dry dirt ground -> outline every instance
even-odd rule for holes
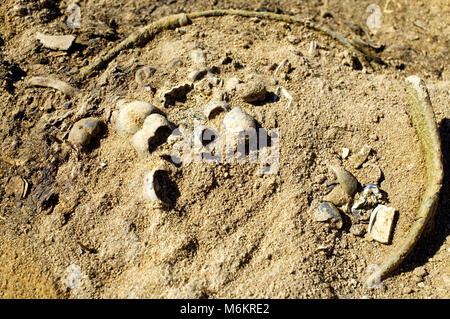
[[[365,11],[370,3],[385,8],[385,1],[260,1],[109,1],[77,1],[81,9],[81,28],[72,30],[67,27],[69,0],[4,0],[0,5],[0,243],[0,298],[448,298],[450,285],[449,245],[450,139],[449,7],[446,1],[392,1],[382,13],[382,28],[373,34],[365,22],[372,13]],[[191,128],[196,120],[220,131],[225,112],[208,122],[199,115],[204,105],[224,95],[223,84],[235,77],[246,83],[256,79],[268,88],[265,101],[247,104],[233,89],[225,94],[232,107],[239,106],[254,118],[262,129],[279,129],[279,170],[274,174],[258,175],[259,163],[195,163],[176,165],[169,160],[172,144],[163,140],[149,156],[139,158],[129,141],[118,136],[114,123],[119,101],[143,100],[156,105],[175,127]],[[26,79],[33,76],[53,76],[74,85],[73,77],[101,51],[120,42],[135,29],[170,14],[215,8],[234,8],[282,13],[310,18],[350,38],[372,43],[385,65],[373,63],[374,70],[362,69],[355,57],[333,41],[299,25],[231,16],[197,19],[187,26],[162,32],[144,46],[124,51],[103,70],[79,85],[80,95],[69,98],[56,89],[27,86]],[[410,256],[393,275],[372,290],[361,285],[370,271],[395,249],[411,224],[426,182],[421,146],[409,121],[403,87],[405,77],[414,74],[421,76],[427,83],[442,141],[445,176],[440,202],[433,224]],[[350,228],[357,223],[345,214],[341,230],[313,220],[312,212],[327,192],[327,183],[332,179],[326,164],[340,162],[364,185],[378,180],[386,204],[398,210],[390,244],[373,242],[367,234],[354,235]],[[144,175],[162,162],[169,168],[165,185],[170,206],[158,207],[142,198]],[[105,126],[87,149],[79,151],[67,144],[68,133],[76,121],[89,116],[99,117]],[[187,81],[190,72],[204,68],[212,71],[173,106],[164,107],[159,97],[162,91]],[[46,49],[36,38],[36,32],[76,35],[75,45],[67,52]],[[356,169],[341,156],[343,147],[356,154],[366,143],[373,149],[365,163]],[[148,65],[156,72],[142,81],[136,81],[135,72]],[[23,197],[14,185],[23,178],[29,186]],[[280,86],[294,98],[291,104],[284,95],[274,98]],[[310,52],[310,41],[317,41],[317,51]],[[286,65],[276,69],[286,59]]]

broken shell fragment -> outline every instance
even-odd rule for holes
[[[370,220],[368,228],[368,232],[371,237],[375,240],[385,244],[389,243],[390,238],[392,229],[393,222],[395,214],[395,210],[393,207],[389,207],[382,205],[378,205],[373,211],[370,217]]]
[[[288,79],[287,75],[291,72],[292,68],[292,66],[288,59],[284,59],[277,67],[274,72],[274,76],[277,77],[281,76],[282,79],[286,80]]]
[[[235,107],[229,112],[225,116],[223,121],[223,125],[227,133],[234,134],[239,134],[239,133],[256,129],[256,124],[253,118],[239,107]]]
[[[17,200],[18,199],[19,200],[25,198],[27,194],[29,186],[28,182],[24,179],[19,176],[15,176],[10,178],[6,187],[5,188],[5,192],[7,196],[13,195],[14,194]]]
[[[157,109],[155,106],[149,103],[141,101],[134,101],[121,106],[119,114],[116,123],[116,128],[119,135],[124,138],[132,135],[136,133],[141,127],[146,117],[155,112]]]
[[[75,39],[75,36],[71,35],[54,36],[48,35],[38,32],[37,31],[36,37],[42,44],[45,47],[50,49],[57,50],[67,51],[72,45]]]
[[[313,218],[315,221],[322,222],[329,222],[335,227],[338,229],[342,228],[343,222],[340,214],[337,208],[331,203],[327,202],[322,202],[313,212]]]
[[[203,144],[203,134],[207,129],[207,127],[203,125],[199,125],[195,127],[192,133],[192,139],[194,146],[201,147]]]
[[[149,153],[155,144],[166,138],[170,134],[166,134],[170,129],[170,124],[166,118],[159,114],[155,113],[148,116],[144,121],[142,129],[133,135],[132,140],[132,144],[138,153],[139,156],[141,157]]]
[[[333,172],[334,173],[339,184],[340,184],[342,188],[348,195],[352,196],[356,193],[358,185],[358,181],[357,180],[353,175],[343,168],[337,166],[331,165],[330,168]]]
[[[193,84],[191,83],[185,83],[171,88],[170,90],[162,92],[161,97],[161,103],[162,103],[164,107],[173,106],[175,106],[176,101],[177,102],[185,102],[187,93],[193,89]]]
[[[230,109],[230,105],[228,103],[220,101],[215,101],[208,103],[203,109],[203,113],[206,117],[207,119],[211,119],[215,116],[220,112],[223,111],[227,111]]]
[[[160,168],[156,168],[151,171],[145,176],[144,180],[143,195],[144,199],[150,201],[154,202],[159,201],[163,202],[164,199],[161,197],[161,193],[162,187],[160,180],[164,172],[167,172],[167,170]]]
[[[92,137],[98,135],[101,129],[101,122],[98,118],[89,117],[91,118],[86,118],[76,122],[69,133],[68,140],[72,145],[80,147],[87,146],[91,141]]]
[[[279,87],[280,91],[286,99],[290,100],[291,102],[293,99],[290,93],[283,87]]]

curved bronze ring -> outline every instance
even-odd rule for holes
[[[442,186],[443,178],[443,167],[441,147],[441,142],[436,124],[433,110],[426,86],[423,80],[416,76],[411,76],[405,79],[405,87],[408,104],[408,113],[414,126],[423,148],[427,175],[426,188],[423,194],[421,203],[416,213],[415,219],[399,248],[392,253],[375,272],[370,275],[365,282],[365,286],[371,287],[376,282],[385,278],[400,265],[412,250],[420,238],[427,224],[433,217],[437,206],[439,193]]]

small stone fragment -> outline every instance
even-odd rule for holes
[[[76,122],[69,133],[68,140],[71,144],[80,147],[86,146],[90,143],[92,138],[99,134],[101,127],[101,122],[98,118],[89,117],[91,118],[86,118]]]
[[[349,155],[350,151],[348,148],[342,148],[342,152],[341,155],[342,159],[346,159]]]
[[[66,11],[71,14],[66,21],[66,25],[71,29],[80,29],[81,27],[81,8],[75,3],[73,3],[68,6]]]
[[[393,207],[389,207],[382,205],[378,205],[373,211],[370,217],[370,220],[368,228],[368,232],[372,239],[380,242],[385,244],[389,243],[390,238],[392,229],[393,222],[395,214],[395,210]]]
[[[341,216],[338,210],[332,203],[324,202],[323,201],[313,212],[313,219],[314,221],[323,222],[330,222],[334,227],[338,229],[342,228],[343,223],[342,220]]]
[[[428,273],[425,268],[421,267],[417,267],[419,268],[414,269],[413,274],[418,277],[422,279],[428,274]]]
[[[332,170],[336,177],[337,181],[348,195],[353,196],[357,190],[358,184],[358,182],[354,176],[349,172],[343,168],[341,167],[332,165],[330,168]]]
[[[141,101],[134,101],[129,103],[125,104],[120,107],[119,114],[116,123],[116,128],[119,135],[124,138],[132,135],[136,133],[141,127],[146,117],[154,112],[158,109],[155,106],[149,103]]]
[[[196,81],[200,80],[204,77],[205,77],[208,72],[207,68],[202,70],[195,70],[189,73],[187,77],[189,81],[193,82]]]
[[[161,96],[161,103],[162,103],[164,107],[175,106],[176,101],[177,102],[185,102],[187,93],[192,90],[194,86],[193,85],[192,83],[185,83],[174,87],[169,90],[162,93]]]
[[[371,151],[372,150],[370,146],[366,144],[366,145],[363,146],[359,152],[352,155],[349,160],[351,164],[354,168],[359,168],[367,159]]]
[[[147,79],[149,79],[156,71],[156,69],[148,66],[144,67],[143,67],[137,70],[135,74],[135,80],[138,84],[138,85],[142,87],[145,86],[146,83],[145,83]]]
[[[408,287],[404,287],[403,289],[403,293],[405,294],[409,294],[413,292],[412,288]]]
[[[234,77],[226,80],[224,85],[224,89],[226,92],[230,92],[234,90],[236,90],[237,87],[241,82],[239,78]]]
[[[75,36],[71,35],[56,36],[46,35],[42,33],[38,32],[37,31],[36,37],[42,44],[45,47],[50,49],[57,50],[67,51],[72,45],[75,39]]]
[[[288,35],[287,38],[288,42],[295,45],[296,44],[300,43],[300,39],[296,36],[292,34],[290,35]]]
[[[183,63],[179,58],[175,58],[177,59],[172,60],[167,67],[168,70],[175,68],[181,67],[183,64]]]
[[[317,251],[321,251],[323,252],[328,251],[333,248],[333,245],[325,245],[322,244],[318,245],[316,249]]]
[[[133,135],[132,139],[132,143],[134,147],[138,153],[138,155],[142,157],[150,152],[155,143],[160,142],[161,139],[166,137],[165,135],[170,129],[170,124],[167,119],[163,116],[157,113],[153,113],[146,118],[143,124],[142,129]]]
[[[244,111],[239,107],[235,107],[229,112],[224,116],[223,125],[227,133],[236,134],[254,129],[256,129],[256,124],[253,118]]]
[[[337,206],[341,206],[344,205],[352,200],[352,197],[347,194],[343,189],[341,185],[336,185],[332,190],[332,191],[325,196],[324,196],[323,200],[329,202],[330,202]]]
[[[326,178],[326,175],[324,174],[319,174],[319,176],[318,174],[314,180],[315,183],[318,184],[323,184],[321,183],[325,182]]]
[[[366,225],[362,224],[355,224],[350,227],[350,231],[353,235],[358,236],[363,236],[366,232]]]
[[[238,95],[246,102],[251,103],[255,102],[264,101],[266,96],[266,89],[265,85],[262,81],[252,80],[247,83],[243,83],[238,85],[237,87]]]
[[[443,273],[441,278],[445,288],[448,289],[450,289],[450,274],[448,273],[449,271],[447,267],[446,273]]]
[[[191,59],[194,64],[198,64],[202,65],[206,64],[206,53],[202,50],[198,49],[191,51]]]
[[[383,174],[380,168],[376,165],[372,164],[366,165],[367,163],[363,165],[363,166],[360,170],[359,176],[361,176],[359,179],[362,185],[363,184],[379,184]]]
[[[212,101],[207,104],[202,110],[207,119],[211,119],[217,114],[222,111],[227,111],[230,109],[230,105],[227,103],[220,101]]]

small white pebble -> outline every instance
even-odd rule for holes
[[[341,155],[343,159],[345,159],[349,156],[350,150],[347,148],[342,148],[342,155]]]

